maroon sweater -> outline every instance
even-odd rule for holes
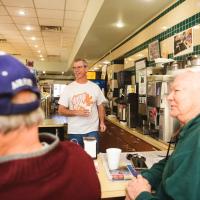
[[[45,150],[27,155],[17,155],[5,158],[0,157],[0,199],[5,200],[14,200],[18,199],[23,200],[100,200],[100,186],[99,182],[92,159],[86,154],[82,148],[75,144],[70,142],[59,142],[49,135],[43,135],[41,140],[51,144]]]

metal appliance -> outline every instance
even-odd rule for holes
[[[170,111],[169,104],[168,105],[167,97],[169,93],[169,85],[172,80],[172,76],[163,76],[161,91],[160,105],[159,118],[159,138],[162,140],[166,142],[169,142],[172,135],[179,126],[179,122],[174,118],[173,119],[170,115]]]
[[[161,93],[162,79],[163,75],[152,75],[147,77],[147,116],[149,125],[148,129],[149,128],[148,134],[153,135],[151,136],[159,138],[159,117],[160,103]]]
[[[148,86],[147,101],[148,118],[149,126],[149,134],[162,140],[168,143],[172,134],[175,130],[178,124],[177,125],[177,120],[171,117],[169,113],[170,111],[169,105],[167,99],[167,97],[169,93],[169,85],[173,78],[173,76],[167,75],[152,75],[147,78],[147,88]]]
[[[135,61],[135,71],[136,81],[136,85],[138,89],[137,91],[138,93],[138,128],[142,128],[144,123],[143,122],[147,120],[147,103],[146,105],[147,99],[147,94],[146,96],[147,88],[147,58],[145,58]]]
[[[138,124],[138,94],[136,93],[129,93],[127,96],[127,124],[129,128],[136,128]]]

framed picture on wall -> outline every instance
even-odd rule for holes
[[[148,45],[149,59],[149,61],[154,61],[154,59],[159,58],[160,58],[160,44],[158,40],[157,40],[155,41],[154,41]]]
[[[174,57],[179,56],[190,53],[194,52],[193,51],[193,29],[191,28],[188,29],[174,36]]]

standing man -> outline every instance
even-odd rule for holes
[[[30,199],[37,200],[100,200],[100,186],[93,161],[89,155],[81,148],[73,143],[67,141],[61,142],[55,135],[44,133],[38,134],[38,126],[44,118],[44,114],[40,107],[40,92],[37,86],[34,74],[26,67],[12,56],[0,54],[0,178],[0,199],[13,200],[17,199],[24,200]]]
[[[75,142],[83,146],[83,137],[88,136],[92,136],[96,138],[97,142],[97,153],[98,151],[98,142],[99,138],[98,135],[98,131],[103,132],[107,129],[104,122],[105,112],[103,103],[107,101],[106,100],[103,94],[98,85],[88,80],[87,79],[88,63],[83,59],[78,59],[74,61],[73,69],[75,77],[75,81],[65,87],[64,91],[61,95],[58,103],[60,104],[58,110],[59,114],[63,115],[68,116],[68,136],[70,140]]]

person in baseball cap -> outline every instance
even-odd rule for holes
[[[1,55],[0,64],[0,94],[1,98],[0,99],[0,115],[6,115],[24,113],[32,111],[40,106],[40,93],[38,87],[37,89],[37,84],[36,79],[34,73],[30,69],[26,67],[20,62],[9,55]],[[21,91],[25,91],[24,90],[33,92],[37,97],[34,101],[21,104],[16,104],[12,102],[12,97]]]
[[[38,126],[44,118],[44,114],[40,106],[40,92],[37,86],[37,82],[33,72],[22,63],[12,56],[0,53],[0,178],[0,195],[1,199],[13,200],[16,199],[25,200],[29,199],[40,200],[48,199],[55,200],[59,199],[62,200],[67,199],[80,200],[84,199],[91,200],[99,200],[101,195],[100,190],[100,186],[92,158],[78,145],[68,141],[60,142],[58,137],[52,134],[38,132]]]

